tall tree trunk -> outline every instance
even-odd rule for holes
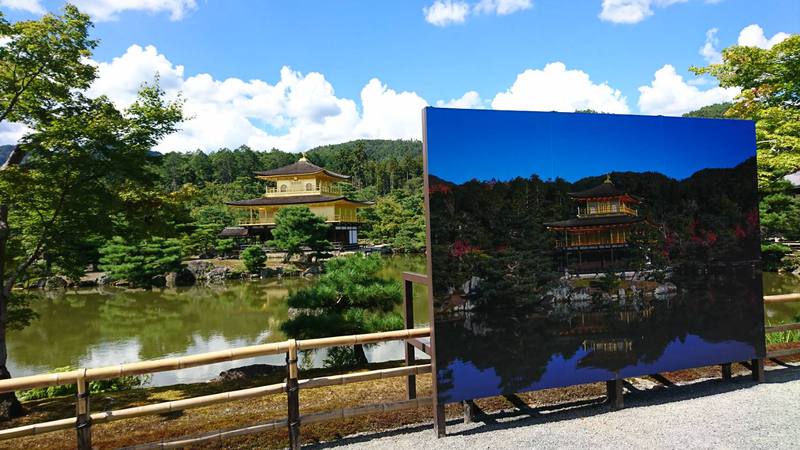
[[[3,317],[0,321],[0,380],[12,378],[6,366],[7,360],[6,329],[6,316],[8,297],[1,289],[0,292],[0,307]],[[24,415],[24,410],[14,392],[0,394],[0,420],[7,420]]]
[[[7,352],[6,337],[8,314],[8,302],[10,298],[12,283],[10,282],[6,285],[5,275],[6,257],[6,247],[10,232],[8,224],[8,207],[5,205],[0,205],[0,379],[7,379],[12,377],[6,366],[7,362]],[[5,393],[0,395],[0,420],[6,420],[23,415],[24,411],[20,403],[14,393]]]

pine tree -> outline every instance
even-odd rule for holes
[[[179,269],[181,265],[181,245],[177,239],[167,239],[155,237],[139,242],[130,243],[118,235],[100,249],[101,259],[101,269],[105,270],[110,278],[116,280],[126,280],[135,286],[150,287],[155,276]]]
[[[384,265],[380,256],[365,256],[357,254],[333,259],[326,262],[324,273],[314,285],[294,292],[288,298],[288,305],[304,312],[284,323],[281,328],[289,337],[301,339],[368,333],[399,329],[403,327],[402,317],[394,311],[401,301],[400,282],[381,278],[377,275]],[[354,349],[357,361],[362,364],[367,362],[362,345],[356,345]]]

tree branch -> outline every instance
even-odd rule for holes
[[[12,112],[22,94],[26,91],[29,86],[44,70],[48,66],[45,64],[39,67],[27,81],[23,83],[19,90],[17,90],[6,108],[0,115],[0,122],[5,121],[6,117]]]

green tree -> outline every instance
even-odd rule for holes
[[[208,205],[196,209],[190,214],[194,220],[191,225],[191,229],[186,235],[184,241],[186,253],[201,255],[201,257],[205,257],[216,254],[221,240],[219,236],[220,232],[226,227],[235,223],[235,218],[223,205]]]
[[[732,103],[728,102],[723,102],[725,103],[720,103],[704,106],[697,110],[693,111],[683,114],[683,117],[710,118],[725,118],[727,111],[731,108]]]
[[[272,231],[273,240],[269,241],[268,245],[286,252],[283,262],[287,262],[295,255],[304,255],[305,247],[310,250],[315,259],[319,259],[332,246],[326,238],[329,230],[329,225],[325,223],[325,219],[312,213],[307,206],[283,207],[277,212],[275,220],[275,227]]]
[[[88,62],[96,42],[89,37],[90,20],[73,6],[67,5],[60,16],[48,14],[38,20],[9,23],[0,14],[0,38],[5,42],[0,48],[0,126],[11,122],[25,124],[32,130],[11,150],[0,167],[0,378],[11,377],[6,367],[7,353],[5,338],[9,322],[9,303],[12,287],[27,276],[29,269],[44,255],[58,255],[65,266],[78,252],[70,251],[75,242],[90,236],[111,234],[115,221],[107,219],[119,214],[132,216],[141,203],[127,200],[141,192],[149,192],[146,187],[153,179],[148,152],[165,135],[173,131],[181,118],[181,104],[164,102],[162,91],[156,86],[143,86],[137,101],[121,113],[107,98],[88,99],[83,94],[95,77],[95,67]],[[0,416],[8,417],[21,413],[14,395],[2,395],[0,399]],[[147,202],[150,213],[159,207],[158,201]]]
[[[769,49],[741,46],[732,46],[722,51],[722,63],[691,69],[697,74],[709,74],[717,78],[721,87],[738,87],[742,90],[734,103],[726,112],[726,116],[750,119],[756,121],[759,170],[759,187],[766,191],[776,191],[782,176],[800,169],[800,35],[794,35]]]
[[[117,236],[100,248],[101,260],[100,258],[101,268],[106,271],[111,279],[128,281],[135,286],[144,287],[149,287],[153,285],[153,278],[159,275],[178,270],[181,266],[182,255],[180,242],[176,239],[166,239],[158,237],[154,237],[143,241],[130,243],[121,237]]]
[[[760,221],[761,225],[765,230],[765,237],[784,237],[790,239],[800,239],[800,199],[794,196],[778,192],[764,196],[760,203]]]
[[[379,198],[374,207],[363,212],[367,221],[366,233],[369,238],[377,242],[389,244],[397,251],[422,251],[425,246],[425,225],[423,199],[421,190],[415,192],[403,189],[398,189],[385,196]]]
[[[378,273],[384,267],[382,257],[357,254],[330,259],[325,264],[325,271],[314,285],[294,292],[288,297],[288,305],[304,312],[285,322],[280,328],[290,337],[300,339],[377,332],[399,329],[403,327],[402,317],[394,311],[401,301],[400,283],[394,280],[387,280],[379,277]],[[362,345],[356,345],[354,349],[356,358],[359,363],[367,363]]]
[[[252,273],[258,273],[263,267],[267,259],[266,254],[262,247],[258,245],[251,245],[241,252],[241,258],[248,271]]]
[[[790,247],[775,243],[771,244],[762,244],[761,249],[761,254],[765,272],[766,271],[770,271],[774,272],[784,267],[783,258],[792,253],[792,249]]]

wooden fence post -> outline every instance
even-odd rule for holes
[[[727,380],[731,379],[732,377],[732,364],[730,363],[726,363],[721,365],[721,373],[722,379]]]
[[[446,423],[445,408],[444,404],[440,403],[439,402],[437,397],[432,397],[433,409],[433,422],[434,432],[437,438],[441,438],[446,436]],[[435,375],[433,375],[434,379],[433,380],[434,384],[436,382]]]
[[[618,410],[624,408],[623,387],[622,380],[618,379],[614,379],[606,382],[608,400],[614,410]]]
[[[764,359],[753,359],[751,362],[752,379],[755,381],[760,383],[765,381],[764,366]]]
[[[289,344],[287,355],[287,379],[286,383],[287,399],[287,420],[289,440],[289,448],[293,450],[300,450],[300,422],[299,399],[298,372],[297,363],[298,359],[297,344],[296,339],[288,340]]]
[[[404,290],[403,294],[404,310],[404,325],[405,329],[414,329],[413,298],[413,283],[409,280],[404,280]],[[406,391],[408,400],[417,398],[416,387],[416,375],[408,375],[406,382]],[[405,366],[411,366],[415,364],[415,347],[406,341],[405,344]]]
[[[76,402],[76,420],[77,448],[80,450],[91,450],[92,446],[91,439],[91,424],[90,409],[89,384],[85,379],[86,369],[83,369],[84,375],[78,378],[76,383],[77,387]]]

